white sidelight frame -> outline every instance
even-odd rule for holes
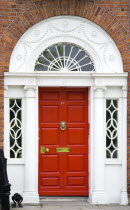
[[[13,188],[12,193],[18,192],[22,194],[24,198],[24,203],[39,203],[38,186],[38,87],[76,87],[89,88],[89,124],[90,124],[89,139],[89,202],[95,204],[119,203],[124,204],[128,204],[127,189],[127,80],[128,74],[123,72],[122,60],[118,49],[113,41],[105,31],[92,22],[82,18],[67,16],[61,16],[48,19],[37,24],[26,32],[21,38],[13,51],[10,63],[10,71],[5,73],[5,126],[4,130],[5,144],[5,154],[8,159],[9,178]],[[94,61],[96,72],[34,72],[35,61],[41,52],[49,46],[59,42],[67,42],[76,44],[84,49],[90,54]],[[24,110],[23,111],[23,145],[24,156],[22,160],[10,159],[9,154],[9,134],[8,136],[9,126],[8,103],[11,97],[16,98],[22,98]],[[119,135],[118,141],[119,143],[119,157],[116,159],[105,159],[106,149],[106,121],[105,117],[106,113],[106,99],[117,99],[119,102]],[[18,174],[19,176],[19,185],[17,185]],[[17,168],[19,171],[17,176],[16,172]],[[115,177],[111,180],[110,176]],[[102,41],[99,40],[102,36]]]

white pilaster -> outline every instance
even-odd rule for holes
[[[128,200],[127,187],[127,87],[124,86],[122,89],[122,117],[123,115],[122,120],[122,143],[121,141],[122,147],[122,183],[121,200],[121,205],[125,205],[128,204]]]
[[[25,86],[24,89],[26,92],[26,108],[25,127],[25,163],[24,182],[24,191],[23,195],[24,203],[39,203],[39,199],[37,182],[38,178],[37,158],[38,154],[37,153],[37,148],[36,129],[36,122],[37,124],[36,117],[36,92],[37,88],[34,86]]]
[[[4,153],[6,158],[9,158],[10,157],[9,152],[9,147],[10,149],[9,142],[9,133],[6,131],[9,131],[10,127],[9,129],[9,115],[5,114],[4,115]],[[9,105],[8,92],[8,86],[4,86],[4,113],[6,113],[6,109],[7,110],[9,109]]]
[[[94,133],[93,152],[93,185],[92,189],[91,202],[94,204],[102,204],[106,203],[104,188],[105,181],[104,180],[104,170],[105,172],[104,165],[104,161],[105,135],[105,107],[104,92],[106,88],[104,87],[95,87],[94,90]]]

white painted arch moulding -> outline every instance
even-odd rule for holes
[[[9,71],[12,72],[27,72],[29,73],[34,72],[34,68],[35,62],[41,52],[45,50],[48,47],[56,43],[65,42],[72,43],[81,47],[91,56],[93,60],[95,65],[95,69],[96,73],[123,73],[123,68],[122,59],[119,51],[115,43],[109,35],[100,27],[96,24],[86,19],[80,17],[70,16],[59,16],[51,18],[42,21],[36,24],[28,30],[25,33],[20,39],[16,45],[14,49],[11,57]]]

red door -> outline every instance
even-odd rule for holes
[[[88,195],[88,93],[87,89],[65,88],[40,88],[39,91],[39,135],[40,139],[39,140],[39,195],[80,195]],[[63,121],[62,125],[59,124]]]

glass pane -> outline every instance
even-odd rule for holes
[[[17,154],[17,158],[22,158],[22,150],[19,150]]]
[[[51,63],[43,57],[39,57],[38,60],[39,64],[49,65]]]
[[[79,61],[79,63],[82,67],[82,65],[86,65],[86,64],[90,63],[91,59],[90,61],[90,58],[86,57],[82,57]]]
[[[53,58],[49,51],[47,50],[43,52],[43,55],[45,59],[49,62],[53,60]]]
[[[57,50],[56,50],[55,46],[51,46],[53,47],[50,47],[50,51],[54,57],[55,58],[59,57],[58,56]]]
[[[78,47],[73,47],[71,54],[71,58],[74,58],[79,52],[79,51]]]
[[[80,51],[76,57],[77,62],[78,61],[85,57],[85,52],[84,51]],[[83,64],[80,62],[80,66],[81,65],[87,64],[85,63],[83,63]],[[79,52],[79,49],[78,50]]]
[[[15,154],[11,149],[10,152],[10,158],[15,158]]]
[[[91,64],[81,67],[81,70],[84,71],[93,71],[94,70],[94,66]]]
[[[47,71],[48,69],[48,67],[40,64],[36,64],[35,69],[38,71]]]
[[[71,45],[69,44],[68,43],[65,47],[65,56],[68,57],[71,51]]]
[[[114,151],[113,156],[113,158],[117,158],[117,153],[118,155],[117,151],[118,150]]]
[[[63,56],[63,44],[58,44],[60,45],[57,45],[58,52],[61,57]]]

